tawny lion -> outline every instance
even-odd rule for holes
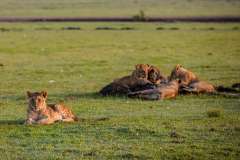
[[[122,77],[123,78],[115,79],[113,82],[101,89],[100,93],[103,95],[109,95],[122,94],[126,94],[132,91],[130,90],[136,87],[143,86],[147,84],[151,84],[151,82],[147,79],[148,77],[148,71],[150,66],[147,64],[138,64],[135,66],[135,70],[134,70],[131,75]]]
[[[40,92],[31,92],[27,91],[28,105],[27,114],[27,118],[25,124],[51,124],[57,121],[61,121],[68,122],[77,121],[78,119],[72,112],[70,109],[62,104],[57,104],[49,105],[46,103],[47,97],[47,92],[44,91]]]
[[[214,86],[208,82],[199,80],[197,76],[192,72],[186,69],[182,66],[178,64],[172,71],[171,73],[170,80],[178,79],[181,80],[180,86],[182,91],[185,91],[193,93],[212,93],[216,91]]]

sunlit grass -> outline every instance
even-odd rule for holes
[[[136,63],[147,63],[157,65],[167,76],[176,63],[180,63],[197,73],[201,79],[206,80],[216,85],[222,84],[227,85],[238,82],[240,78],[240,65],[239,61],[240,55],[240,31],[232,28],[240,27],[239,24],[183,24],[179,23],[167,24],[119,23],[38,23],[34,24],[0,23],[1,27],[10,31],[0,31],[0,73],[1,77],[0,90],[0,159],[79,159],[83,158],[90,159],[187,159],[239,159],[240,129],[239,122],[239,99],[200,95],[178,96],[175,100],[157,101],[144,101],[119,97],[101,97],[96,92],[115,78],[129,74]],[[25,94],[27,90],[33,91],[44,90],[49,91],[49,102],[65,101],[78,116],[85,120],[72,124],[60,123],[47,126],[26,126],[22,124],[26,116],[26,106]],[[209,119],[207,112],[213,110],[220,110],[222,114]],[[82,30],[61,30],[70,26],[80,27]],[[97,27],[107,27],[117,28],[114,30],[96,30]],[[135,30],[121,30],[122,27],[133,27]],[[163,30],[156,30],[157,27],[163,27]],[[22,30],[10,30],[15,27]],[[178,28],[176,31],[170,28]]]

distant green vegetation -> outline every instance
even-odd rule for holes
[[[142,10],[145,14],[145,16],[240,16],[240,0],[0,0],[0,16],[56,16],[77,17],[100,17],[104,16],[108,17],[119,16],[133,16],[137,14]]]
[[[206,80],[216,85],[222,84],[226,86],[240,81],[240,75],[240,24],[188,23],[173,23],[169,24],[155,23],[36,23],[0,23],[0,73],[1,77],[0,90],[0,159],[118,159],[239,159],[240,155],[240,103],[239,99],[202,95],[197,96],[191,95],[178,97],[174,100],[158,101],[144,101],[122,97],[101,97],[95,93],[115,78],[129,74],[136,63],[147,63],[157,65],[167,76],[175,64],[179,63],[195,72],[201,79]],[[26,103],[25,94],[27,90],[34,91],[45,90],[49,91],[49,103],[64,101],[81,118],[86,120],[71,124],[60,123],[47,126],[26,126],[22,124],[26,116]],[[115,28],[112,30],[96,30],[97,27]],[[134,28],[129,30],[120,28]]]

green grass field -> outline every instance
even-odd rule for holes
[[[143,10],[147,16],[240,16],[240,0],[60,0],[17,0],[1,0],[0,5],[0,16],[28,16],[50,16],[79,17],[103,17],[128,16],[132,16],[138,14],[139,10]]]
[[[108,159],[240,159],[240,99],[204,95],[198,96],[191,95],[180,96],[173,100],[157,101],[144,101],[122,97],[101,97],[95,93],[115,78],[129,74],[136,63],[147,63],[156,65],[168,76],[172,68],[179,63],[192,70],[202,79],[217,85],[223,84],[227,86],[240,81],[240,24],[188,23],[173,23],[169,24],[153,23],[27,23],[23,24],[17,23],[0,23],[0,75],[1,79],[0,88],[0,159]],[[71,124],[62,123],[46,126],[35,125],[31,126],[21,125],[25,118],[27,105],[25,95],[26,90],[34,91],[47,90],[49,94],[49,102],[65,101],[79,117],[87,120]],[[213,110],[220,111],[220,116],[210,118],[207,113]],[[61,30],[68,26],[81,27],[81,30]],[[106,27],[106,26],[116,30],[95,30],[96,27]],[[135,30],[120,30],[125,27],[133,27]],[[160,31],[155,29],[161,27]]]

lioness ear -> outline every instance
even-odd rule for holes
[[[26,92],[28,98],[32,96],[32,93],[29,91]]]
[[[140,68],[140,64],[138,64],[136,65],[135,66],[136,69]]]
[[[45,91],[41,91],[41,95],[45,98],[47,98],[47,92]]]
[[[180,64],[177,64],[176,67],[177,70],[182,67]]]

